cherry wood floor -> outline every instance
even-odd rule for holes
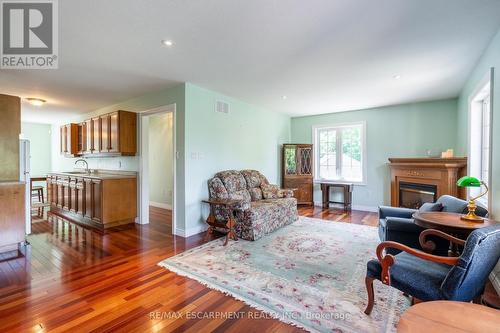
[[[186,239],[171,235],[171,212],[153,207],[150,213],[151,221],[149,225],[135,225],[119,228],[104,234],[85,229],[54,215],[33,216],[33,233],[27,238],[30,243],[23,251],[22,257],[12,253],[0,255],[0,332],[196,332],[301,332],[302,330],[269,318],[243,303],[221,293],[207,288],[193,280],[179,276],[156,265],[162,260],[203,243],[205,235],[196,235]],[[377,222],[377,214],[357,211],[345,215],[341,210],[300,207],[299,213],[305,216],[340,222],[363,224],[375,226]],[[216,314],[238,313],[239,318],[202,318],[209,313]],[[195,318],[185,318],[188,313],[202,314]]]

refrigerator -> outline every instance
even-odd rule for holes
[[[31,201],[30,162],[30,141],[25,139],[20,139],[20,181],[25,183],[25,213],[25,229],[26,235],[31,234]]]

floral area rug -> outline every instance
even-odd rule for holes
[[[370,317],[363,313],[367,303],[367,298],[364,280],[367,260],[375,257],[375,249],[379,242],[376,228],[367,226],[333,222],[309,218],[301,217],[298,221],[256,241],[230,241],[226,247],[222,246],[223,239],[215,240],[162,261],[158,264],[178,274],[193,279],[211,288],[232,296],[239,300],[280,320],[313,332],[394,332],[399,316],[409,307],[409,300],[398,291],[375,281],[376,304]]]

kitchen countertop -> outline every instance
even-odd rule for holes
[[[48,175],[62,175],[72,177],[77,177],[97,179],[105,180],[108,179],[118,179],[137,178],[137,172],[127,171],[100,170],[94,171],[89,174],[83,171],[61,172],[52,172]]]
[[[21,184],[23,185],[26,183],[22,181],[10,180],[3,180],[1,181],[0,182],[0,186],[4,186],[21,185]]]

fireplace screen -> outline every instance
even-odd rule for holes
[[[410,208],[417,209],[421,207],[423,203],[430,202],[435,202],[437,198],[437,185],[419,184],[415,183],[399,182],[399,199],[400,207]]]

